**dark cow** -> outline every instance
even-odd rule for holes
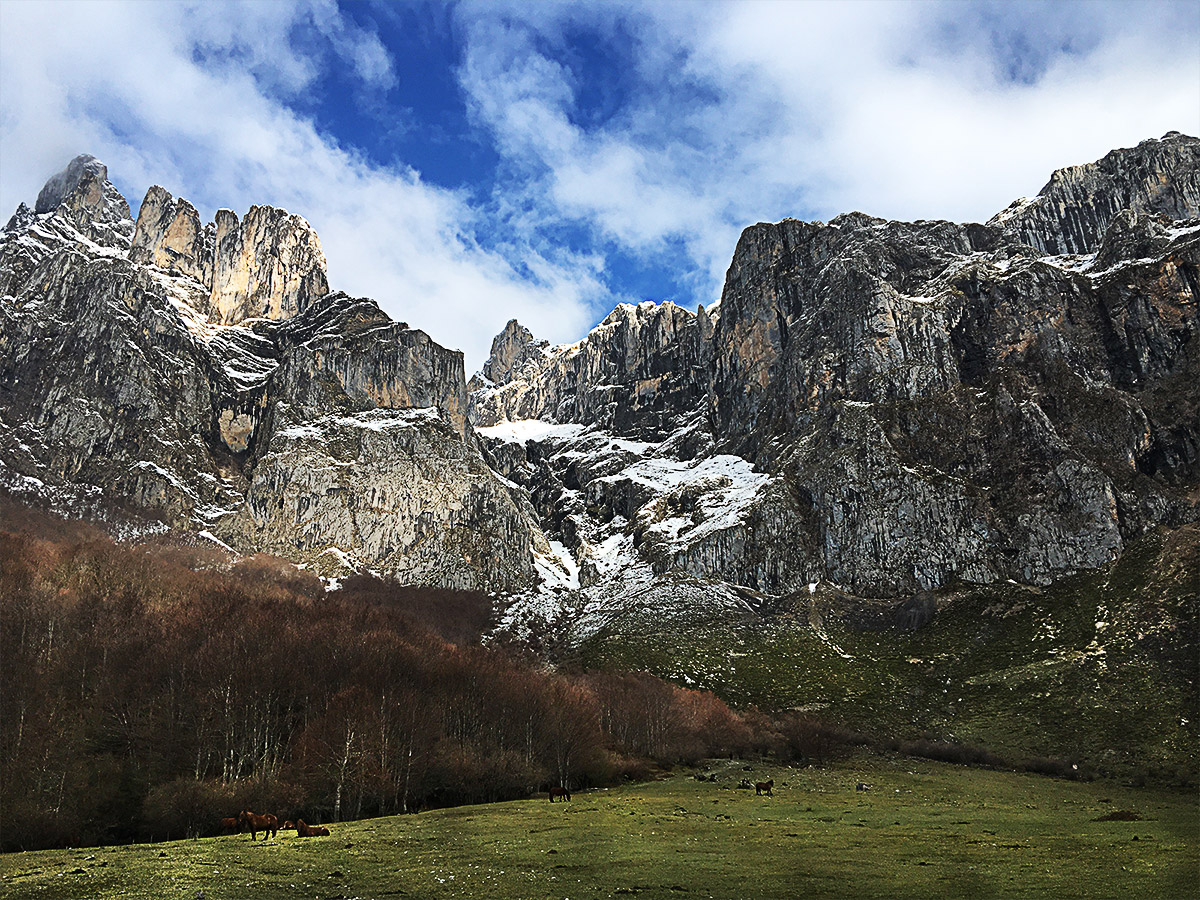
[[[295,824],[298,837],[329,836],[330,834],[328,828],[321,826],[308,826],[302,819],[298,819]]]

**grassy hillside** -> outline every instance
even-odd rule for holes
[[[11,898],[173,897],[214,899],[251,897],[604,898],[631,896],[646,898],[944,897],[1151,898],[1185,896],[1194,886],[1200,847],[1194,797],[968,768],[900,758],[867,757],[823,769],[754,768],[727,761],[714,764],[715,783],[697,781],[683,772],[657,782],[583,794],[564,804],[533,799],[332,825],[328,838],[299,839],[290,831],[264,843],[240,835],[159,844],[10,854],[0,858],[0,893]],[[774,797],[736,788],[741,778],[775,780]],[[870,782],[870,791],[855,791],[858,781]]]
[[[713,623],[618,622],[581,647],[581,662],[594,668],[643,668],[686,685],[708,689],[734,704],[755,704],[767,710],[806,709],[886,739],[934,738],[981,745],[1017,765],[1033,757],[1054,757],[1100,775],[1181,785],[1197,783],[1200,711],[1197,689],[1200,607],[1200,526],[1151,534],[1128,549],[1116,564],[1039,589],[1010,584],[949,592],[922,601],[939,612],[919,629],[899,628],[914,608],[850,598],[822,587],[815,595],[795,598],[763,623]]]

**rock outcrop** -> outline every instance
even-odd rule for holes
[[[215,256],[207,314],[212,320],[225,324],[233,324],[251,318],[287,318],[303,311],[315,300],[329,292],[325,273],[326,263],[316,234],[304,219],[273,207],[253,206],[241,221],[231,210],[218,210],[215,223]]]
[[[618,305],[582,342],[553,348],[534,340],[530,332],[513,320],[493,342],[493,352],[482,373],[471,381],[473,424],[485,426],[508,420],[545,418],[555,422],[587,424],[628,436],[660,441],[686,423],[702,397],[710,344],[711,323],[702,309],[696,315],[669,302]]]
[[[1018,200],[988,223],[1002,228],[1009,235],[1050,255],[1094,253],[1114,216],[1124,210],[1140,214],[1158,214],[1172,220],[1200,217],[1200,145],[1195,138],[1171,131],[1160,140],[1146,140],[1133,149],[1114,150],[1097,162],[1058,169],[1035,198]]]
[[[51,178],[39,193],[34,210],[35,215],[53,213],[65,220],[86,238],[101,246],[128,249],[131,234],[129,206],[125,200],[107,178],[107,167],[91,155],[80,155],[70,162],[64,170]]]
[[[214,238],[214,226],[202,226],[198,212],[190,203],[181,198],[177,200],[161,186],[154,185],[148,191],[141,205],[130,249],[130,260],[136,263],[157,266],[174,275],[185,275],[210,288],[213,280]]]
[[[303,218],[269,206],[253,206],[243,219],[225,208],[217,212],[215,222],[201,227],[198,211],[184,199],[177,200],[161,186],[151,186],[141,205],[129,255],[132,262],[160,267],[170,274],[189,277],[207,289],[207,295],[196,301],[197,309],[213,322],[228,325],[255,318],[288,319],[300,313],[329,292],[325,259],[316,233]]]

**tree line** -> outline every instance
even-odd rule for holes
[[[316,577],[266,557],[232,562],[205,548],[119,545],[83,527],[16,527],[10,506],[0,536],[0,797],[2,850],[123,842],[212,833],[219,819],[247,808],[318,822],[415,811],[423,808],[524,797],[560,784],[573,790],[647,775],[650,767],[712,756],[823,747],[822,725],[804,720],[772,721],[753,710],[739,713],[711,694],[684,689],[645,674],[553,671],[521,649],[481,643],[491,609],[485,595],[408,588],[360,577],[327,594]]]

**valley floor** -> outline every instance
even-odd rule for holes
[[[1193,792],[1165,793],[1101,782],[1080,783],[1009,772],[973,769],[908,758],[861,757],[824,768],[796,769],[721,760],[707,770],[717,781],[699,781],[686,769],[660,781],[576,794],[571,802],[548,803],[545,798],[432,811],[417,815],[332,824],[330,837],[300,839],[292,831],[253,844],[248,834],[166,843],[0,855],[0,893],[11,898],[175,897],[190,900],[236,898],[573,898],[676,898],[917,897],[1174,898],[1194,895],[1200,866],[1200,807]],[[774,795],[767,798],[737,784],[774,778]]]

